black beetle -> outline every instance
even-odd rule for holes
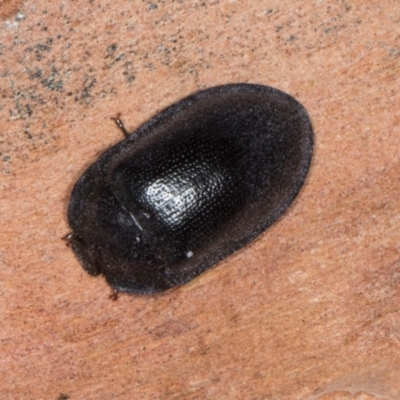
[[[103,153],[83,174],[73,188],[68,208],[68,220],[72,231],[68,239],[76,256],[86,271],[92,275],[104,274],[108,284],[118,292],[151,293],[164,290],[189,281],[225,257],[243,247],[270,226],[291,204],[304,182],[311,162],[313,143],[312,127],[305,109],[292,97],[274,88],[251,84],[228,84],[204,90],[183,99],[156,115],[123,140]],[[120,120],[116,119],[119,126],[126,133]]]

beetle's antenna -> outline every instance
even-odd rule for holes
[[[117,117],[110,117],[110,119],[114,120],[114,121],[118,127],[123,133],[126,137],[130,136],[130,134],[126,129],[123,123],[120,118],[121,113],[119,113],[118,112]]]

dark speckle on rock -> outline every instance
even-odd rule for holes
[[[112,44],[107,47],[107,57],[111,57],[115,52],[119,46],[115,43]]]
[[[92,95],[91,92],[92,90],[95,86],[97,82],[97,79],[93,77],[87,76],[85,79],[84,86],[81,92],[80,97],[76,98],[77,101],[82,100],[87,104],[91,103],[90,102],[90,99]]]
[[[62,79],[59,79],[60,74],[59,73],[55,67],[52,67],[52,69],[50,73],[47,77],[40,80],[40,81],[48,90],[61,91],[63,88],[63,83]]]
[[[149,10],[153,10],[158,9],[158,5],[157,4],[153,2],[149,2],[147,5],[147,9]]]

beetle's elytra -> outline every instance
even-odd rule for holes
[[[311,162],[313,143],[312,127],[305,109],[292,97],[271,87],[249,84],[228,84],[199,92],[174,104],[150,119],[125,139],[102,154],[83,174],[73,188],[68,208],[68,221],[73,232],[70,236],[71,247],[85,270],[92,275],[103,274],[111,287],[118,291],[136,293],[151,293],[164,290],[189,281],[225,257],[243,247],[270,226],[291,204],[304,182]]]

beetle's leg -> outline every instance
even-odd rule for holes
[[[118,113],[116,118],[112,117],[110,119],[114,120],[114,121],[118,127],[123,133],[126,137],[130,136],[130,133],[127,131],[120,118],[121,113]]]
[[[119,294],[118,290],[114,289],[112,294],[109,296],[109,300],[110,298],[111,300],[116,301],[118,298],[118,294]]]
[[[66,245],[69,247],[71,245],[71,241],[76,237],[78,236],[77,233],[76,233],[72,231],[72,232],[69,233],[63,237],[61,238],[66,241]]]

